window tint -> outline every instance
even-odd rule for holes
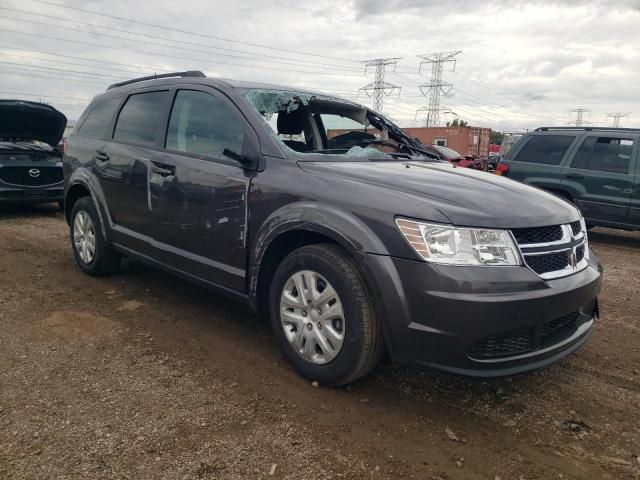
[[[523,147],[517,154],[513,160],[521,162],[526,162],[553,165],[558,165],[561,161],[566,152],[576,137],[566,135],[535,135],[530,137]]]
[[[177,94],[172,110],[167,133],[166,148],[175,151],[201,156],[219,158],[223,157],[223,150],[227,149],[239,154],[243,154],[244,134],[244,126],[241,116],[227,104],[220,99],[208,93],[199,91],[181,90]]]
[[[114,140],[146,145],[153,145],[155,140],[158,129],[161,125],[164,105],[168,95],[167,91],[153,92],[135,94],[130,96],[121,110],[118,118],[113,136]]]
[[[111,99],[105,100],[94,105],[87,115],[85,119],[77,130],[77,134],[85,137],[98,139],[104,137],[106,129],[111,121],[122,98],[113,98]]]
[[[629,139],[606,137],[588,137],[582,144],[571,165],[574,168],[586,169],[593,170],[616,173],[628,173],[629,169],[633,144],[633,140]]]

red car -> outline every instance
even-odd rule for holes
[[[468,155],[464,156],[453,150],[447,147],[438,145],[431,145],[432,148],[437,151],[441,158],[448,161],[454,165],[461,167],[478,169],[479,170],[485,170],[484,163],[480,158],[472,155]]]

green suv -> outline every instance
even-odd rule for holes
[[[605,128],[543,127],[524,135],[498,164],[496,173],[554,193],[574,203],[579,207],[589,226],[601,226],[640,231],[640,161],[638,153],[638,143],[640,139],[640,129]]]

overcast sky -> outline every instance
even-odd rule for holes
[[[419,125],[424,119],[414,113],[427,103],[418,86],[429,81],[430,66],[424,65],[420,74],[418,54],[460,50],[455,68],[447,63],[443,76],[453,87],[441,101],[441,121],[452,120],[456,115],[474,125],[510,130],[567,124],[572,108],[589,108],[585,118],[597,125],[604,125],[606,113],[631,113],[620,126],[640,126],[640,0],[551,2],[446,0],[318,0],[314,2],[271,0],[208,1],[204,0],[139,2],[120,0],[0,0],[0,97],[40,100],[56,106],[74,121],[91,98],[111,83],[141,75],[191,69],[203,70],[207,75],[268,82],[317,89],[355,99],[359,88],[372,81],[372,69],[365,73],[361,61],[376,58],[401,57],[395,70],[388,68],[385,81],[401,86],[400,95],[385,97],[384,112],[403,126]],[[369,105],[371,99],[361,91],[357,100]]]

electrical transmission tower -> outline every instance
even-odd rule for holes
[[[371,67],[375,67],[375,78],[373,82],[359,89],[360,91],[364,91],[368,97],[373,97],[373,110],[382,114],[384,100],[384,96],[388,96],[396,91],[400,93],[400,86],[385,82],[385,75],[387,66],[392,65],[394,72],[397,62],[402,58],[398,57],[396,58],[385,58],[368,60],[363,62],[365,65],[365,73]]]
[[[609,117],[613,118],[613,128],[619,128],[620,123],[620,119],[629,117],[630,113],[625,113],[617,112],[610,114],[606,114],[606,119],[610,118]]]
[[[453,70],[455,70],[456,59],[454,58],[462,51],[453,51],[449,52],[441,52],[422,55],[417,55],[421,60],[419,68],[420,72],[424,64],[431,64],[431,76],[430,83],[421,85],[420,90],[423,95],[428,98],[428,106],[415,112],[426,111],[427,115],[425,123],[427,127],[435,127],[439,126],[440,102],[441,95],[447,95],[450,90],[453,86],[451,83],[444,82],[442,78],[444,64],[451,62],[453,63]]]
[[[572,113],[576,114],[575,120],[570,120],[567,124],[577,127],[581,127],[592,122],[585,121],[583,118],[584,113],[590,113],[591,111],[590,109],[580,108],[570,110],[570,118]]]

